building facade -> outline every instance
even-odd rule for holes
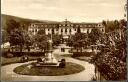
[[[82,34],[83,33],[90,33],[93,28],[97,28],[100,29],[104,34],[105,30],[105,27],[101,24],[103,23],[73,23],[69,21],[65,20],[66,21],[55,23],[31,23],[28,28],[28,30],[29,34],[34,35],[36,35],[37,34],[39,30],[44,30],[44,32],[46,35],[51,34],[56,34],[65,36],[74,35],[78,30],[79,28]]]

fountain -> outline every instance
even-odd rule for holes
[[[50,40],[48,40],[47,44],[46,53],[45,51],[45,56],[46,57],[37,59],[36,67],[37,66],[61,66],[63,62],[64,63],[65,63],[65,59],[60,60],[62,61],[57,61],[57,60],[53,54],[52,51],[53,53],[52,44],[52,35]],[[65,65],[64,64],[64,66],[65,66]]]

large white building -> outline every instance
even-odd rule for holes
[[[37,34],[39,30],[44,30],[44,32],[46,35],[51,34],[57,34],[65,36],[74,35],[77,31],[79,28],[81,32],[84,33],[90,33],[92,29],[92,28],[96,28],[100,29],[104,34],[105,30],[105,27],[101,24],[103,23],[71,23],[70,21],[64,20],[66,21],[55,23],[31,23],[28,28],[28,31],[30,35],[36,35]]]

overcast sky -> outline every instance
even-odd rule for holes
[[[2,14],[5,14],[17,16],[27,18],[43,20],[63,21],[67,18],[69,21],[78,22],[98,22],[103,20],[107,20],[122,19],[124,15],[124,6],[126,2],[126,0],[1,0],[2,6],[2,10],[1,8]]]

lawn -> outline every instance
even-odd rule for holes
[[[30,68],[26,67],[30,64],[25,64],[15,68],[13,71],[18,74],[24,75],[39,76],[55,76],[66,75],[78,73],[86,69],[82,66],[78,64],[70,62],[66,62],[66,66],[67,67],[63,68],[58,67],[50,66],[45,67],[47,66],[38,67],[34,66]]]
[[[2,66],[11,64],[16,63],[20,63],[21,61],[20,62],[21,57],[13,57],[11,58],[1,57],[1,64]],[[34,60],[35,60],[40,57],[44,57],[45,56],[41,56],[35,57],[36,56],[32,57],[34,56],[29,56],[29,60],[28,58],[29,61]]]

